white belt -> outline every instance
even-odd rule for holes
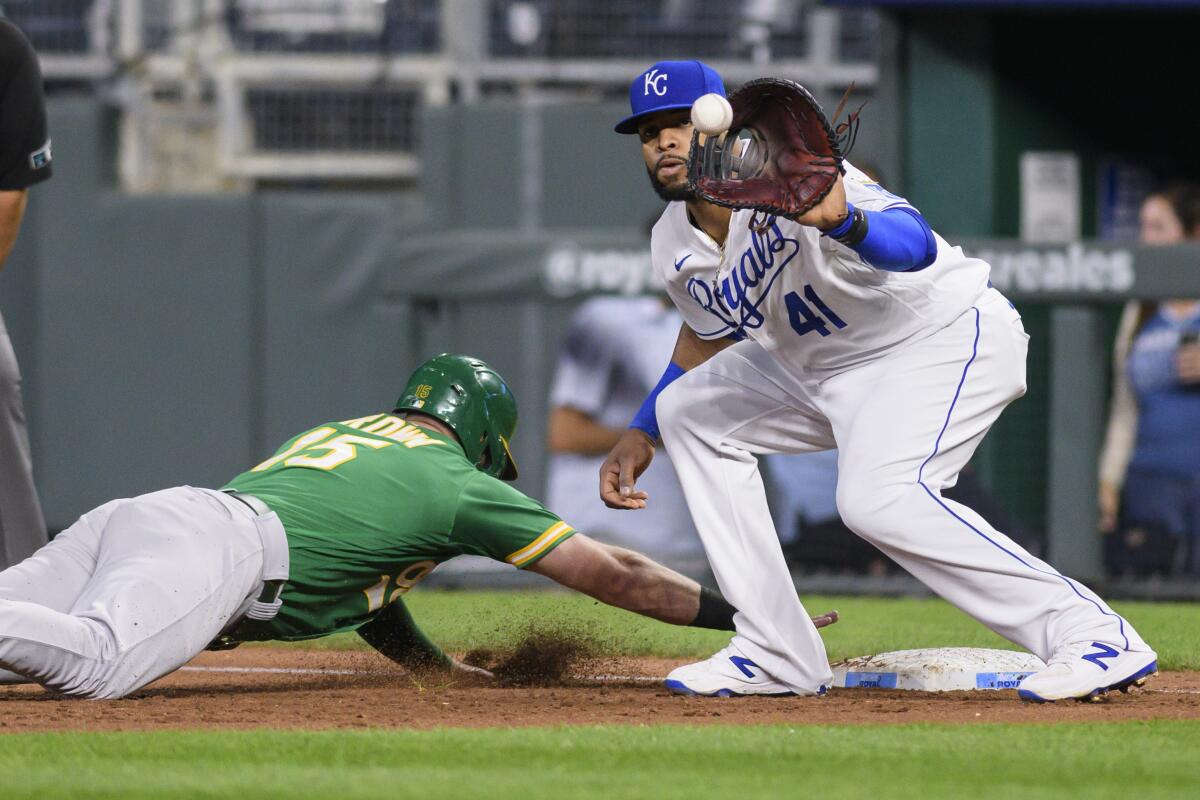
[[[264,502],[255,496],[230,490],[222,491],[246,507],[253,513],[253,521],[262,543],[263,553],[262,589],[258,597],[244,614],[245,618],[263,621],[274,619],[282,605],[281,592],[290,572],[290,559],[285,529],[275,512]]]

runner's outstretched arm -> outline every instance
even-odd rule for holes
[[[735,629],[733,618],[738,611],[719,594],[637,552],[601,543],[577,533],[527,569],[529,569],[608,604],[672,624],[731,631]],[[812,619],[818,629],[837,621],[837,611],[831,611]]]

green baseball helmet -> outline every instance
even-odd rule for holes
[[[417,411],[438,419],[454,430],[462,445],[466,456],[479,469],[504,481],[517,478],[517,469],[509,448],[509,442],[515,431],[518,416],[515,397],[502,377],[483,360],[463,355],[440,354],[421,365],[412,373],[394,411]]]

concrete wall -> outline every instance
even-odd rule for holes
[[[289,192],[210,196],[132,197],[115,190],[111,181],[110,117],[92,100],[53,101],[50,121],[55,143],[55,177],[31,191],[31,205],[17,249],[0,284],[0,300],[23,370],[36,473],[50,527],[64,528],[80,513],[108,499],[177,484],[218,485],[270,452],[285,437],[323,420],[363,414],[391,404],[417,355],[410,350],[410,324],[402,311],[376,302],[373,282],[392,238],[424,217],[416,196]]]
[[[438,232],[453,249],[455,236],[466,229],[525,229],[592,226],[638,229],[662,207],[647,185],[635,139],[610,133],[619,106],[447,109],[431,113],[425,124],[426,181],[420,190],[369,192],[268,190],[238,195],[129,197],[114,186],[114,117],[93,99],[55,97],[49,108],[55,148],[55,177],[34,189],[19,244],[0,280],[0,302],[22,366],[37,478],[50,527],[58,530],[98,503],[176,484],[219,485],[307,426],[390,407],[410,370],[424,358],[442,351],[470,352],[489,360],[509,378],[521,403],[522,421],[514,450],[522,466],[521,488],[538,495],[543,487],[545,391],[572,304],[487,298],[465,302],[440,300],[435,282],[400,298],[379,292],[380,275],[404,269],[397,259],[407,236]]]

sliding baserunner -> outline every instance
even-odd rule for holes
[[[674,624],[732,630],[735,610],[719,595],[637,553],[591,541],[541,505],[503,482],[518,474],[508,446],[518,418],[515,399],[500,375],[478,359],[443,354],[417,368],[393,411],[320,426],[291,439],[275,455],[234,479],[221,491],[182,486],[108,503],[90,512],[25,561],[0,574],[0,682],[35,682],[68,696],[120,698],[181,667],[208,646],[225,647],[247,640],[297,640],[354,630],[385,655],[409,667],[488,675],[449,658],[417,628],[400,598],[441,562],[462,554],[482,555],[535,571],[607,603]],[[837,618],[828,614],[815,624],[827,624]]]

